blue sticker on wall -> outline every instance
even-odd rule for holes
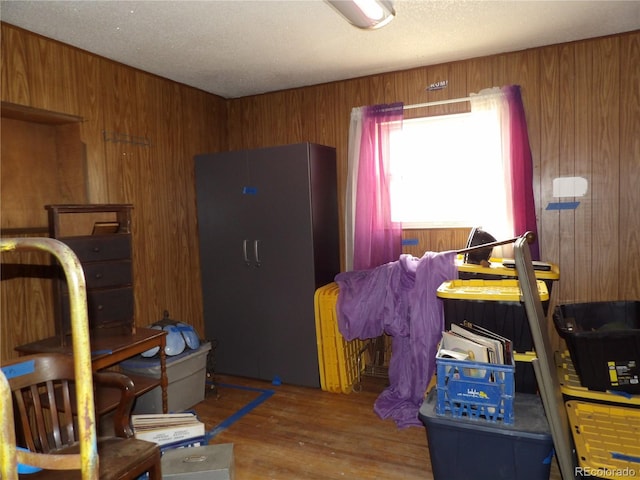
[[[580,202],[552,202],[547,205],[546,210],[574,210],[579,206]]]
[[[244,186],[242,192],[245,195],[256,195],[257,193],[257,189],[256,187]]]
[[[408,238],[402,240],[402,246],[415,246],[419,244],[419,240],[416,238]]]

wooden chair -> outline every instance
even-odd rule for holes
[[[55,354],[37,354],[18,358],[2,365],[3,369],[12,365],[19,373],[8,379],[13,398],[16,428],[17,444],[34,452],[46,454],[53,460],[46,470],[24,476],[32,480],[76,480],[82,477],[80,467],[64,460],[76,456],[80,452],[77,431],[77,422],[82,420],[82,415],[77,415],[74,387],[74,363],[71,355]],[[116,372],[94,372],[94,387],[118,388],[121,392],[120,402],[113,416],[113,430],[115,436],[99,437],[97,441],[100,480],[134,480],[148,471],[150,480],[161,480],[161,453],[157,444],[134,438],[130,423],[130,413],[135,398],[133,382],[126,376]]]

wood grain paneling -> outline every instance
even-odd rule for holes
[[[551,81],[556,83],[557,87],[559,102],[557,117],[557,124],[559,129],[558,168],[559,177],[569,177],[576,176],[576,98],[578,94],[575,83],[567,80],[575,77],[575,48],[569,45],[559,46],[558,57],[558,76]],[[574,295],[576,279],[575,234],[575,213],[571,210],[547,212],[543,218],[546,224],[553,223],[543,231],[545,242],[557,244],[557,249],[551,249],[547,258],[563,259],[562,274],[562,281],[555,290],[559,293],[558,298],[569,299]],[[548,203],[558,199],[548,196],[543,201],[541,208],[545,210]],[[557,251],[557,256],[553,256],[553,251]]]
[[[74,51],[74,61],[77,66],[75,70],[75,81],[77,85],[78,105],[78,114],[83,120],[80,125],[80,132],[84,145],[86,158],[91,160],[86,163],[87,201],[91,203],[104,203],[108,200],[107,185],[107,177],[103,143],[94,141],[103,135],[104,126],[102,108],[102,100],[100,96],[102,75],[101,68],[106,61],[99,57],[84,55],[81,51]]]
[[[558,215],[556,211],[546,210],[545,206],[553,197],[553,179],[561,176],[560,171],[560,146],[562,131],[562,118],[560,114],[560,91],[557,87],[561,75],[559,51],[561,47],[553,46],[540,51],[540,84],[538,100],[540,113],[537,125],[528,124],[529,130],[537,129],[539,133],[539,152],[540,150],[538,205],[540,205],[538,220],[539,245],[546,258],[559,258],[559,243],[557,234],[559,227]],[[554,348],[558,349],[561,344],[559,337],[555,333],[553,323],[549,321],[548,328],[549,336],[552,340]],[[561,290],[555,285],[551,292],[550,303],[551,312],[557,302]]]
[[[87,198],[74,197],[74,201],[101,203],[134,203],[134,283],[136,287],[136,324],[142,326],[160,318],[165,307],[175,318],[193,324],[200,334],[204,335],[200,285],[195,197],[192,158],[199,153],[227,149],[227,113],[224,99],[113,62],[2,23],[2,101],[74,115],[81,117],[80,136],[86,155],[86,171],[82,189]],[[53,333],[47,300],[45,281],[36,278],[21,282],[14,279],[2,282],[2,318],[3,330],[8,319],[20,316],[19,329],[2,336],[2,358],[15,357],[14,345],[39,339]],[[150,139],[150,146],[127,142],[138,137]],[[23,227],[29,225],[29,217],[11,221]],[[18,191],[29,192],[32,184],[22,182]],[[80,189],[60,187],[71,178],[65,178],[58,187],[65,191]],[[47,169],[39,164],[37,173],[47,174]],[[2,182],[10,170],[2,168]],[[37,214],[44,212],[44,204],[37,207]],[[4,168],[7,157],[3,154],[2,163]],[[6,209],[3,201],[2,218]]]
[[[467,83],[468,93],[477,93],[484,88],[494,85],[492,78],[493,74],[491,58],[489,56],[476,59],[472,59],[464,63],[467,65]]]
[[[399,101],[409,104],[462,97],[487,87],[520,84],[528,125],[530,142],[534,163],[534,191],[538,213],[541,252],[543,259],[559,265],[562,277],[552,292],[552,303],[638,298],[640,270],[625,268],[624,255],[633,257],[632,266],[638,263],[638,188],[631,185],[638,180],[638,123],[640,115],[638,104],[638,31],[627,34],[541,48],[345,81],[327,85],[341,101],[334,122],[341,125],[332,144],[338,148],[339,191],[344,194],[347,161],[346,156],[348,120],[351,109],[358,106]],[[467,233],[412,231],[405,232],[405,238],[417,238],[418,246],[405,247],[404,251],[418,256],[428,249],[440,250],[459,247],[466,239]],[[584,198],[553,198],[553,179],[561,176],[579,176],[588,179],[589,190]],[[241,140],[240,133],[256,125],[243,106],[252,99],[230,100],[229,137]],[[577,210],[545,210],[551,201],[580,201]],[[407,118],[451,111],[440,107],[406,111]],[[425,93],[427,84],[447,79],[449,83],[447,89]],[[278,131],[264,130],[262,139],[267,144],[280,135]],[[261,122],[271,128],[275,119],[270,122],[261,117]],[[277,92],[278,103],[282,102],[283,92]],[[388,98],[388,91],[394,91],[395,97]],[[238,148],[251,146],[240,142]],[[296,115],[290,109],[283,114]]]
[[[197,214],[193,157],[200,153],[227,150],[226,104],[217,97],[192,89],[181,89],[183,109],[182,115],[183,124],[181,128],[184,149],[180,159],[183,177],[176,181],[176,186],[184,188],[184,203],[178,203],[176,214],[182,222],[179,232],[180,241],[172,246],[183,249],[182,263],[178,269],[182,276],[180,280],[186,287],[180,287],[181,294],[184,298],[173,315],[180,315],[180,319],[195,326],[199,334],[204,338],[205,334],[203,322],[199,248],[197,232]],[[179,285],[172,278],[173,286]]]
[[[31,105],[31,101],[28,82],[29,80],[29,69],[27,64],[29,57],[26,52],[26,45],[34,36],[25,34],[23,30],[13,28],[9,28],[1,24],[1,39],[0,46],[1,76],[0,90],[3,101],[23,105]]]
[[[32,236],[29,230],[40,231],[32,235],[47,235],[47,215],[43,205],[54,203],[83,203],[87,201],[86,163],[85,152],[80,139],[80,118],[2,103],[2,180],[1,195],[3,236]],[[15,345],[36,340],[53,334],[53,301],[51,255],[40,252],[12,252],[2,254],[2,281],[0,285],[2,325],[2,359],[16,354],[12,350]]]
[[[2,118],[2,169],[0,199],[2,206],[2,228],[39,227],[47,227],[47,216],[43,206],[52,199],[57,199],[58,189],[56,170],[57,162],[55,126],[15,120],[8,118]],[[41,186],[40,188],[24,189],[29,184]]]
[[[415,86],[414,90],[414,99],[411,103],[418,104],[428,102],[435,102],[455,98],[463,98],[468,96],[470,92],[467,82],[467,64],[463,62],[458,62],[447,64],[429,67],[423,80],[424,84]],[[418,116],[433,116],[464,112],[469,111],[469,104],[465,102],[460,103],[439,105],[431,107],[421,108]],[[427,90],[428,86],[439,83],[448,82],[445,88],[433,90]],[[421,95],[415,95],[418,91]]]
[[[541,208],[538,220],[538,229],[540,240],[540,246],[547,256],[558,258],[558,243],[555,233],[558,229],[557,213],[546,210],[541,200],[553,198],[552,184],[553,179],[560,176],[560,137],[562,133],[562,118],[559,114],[560,108],[560,91],[555,87],[558,83],[560,75],[559,64],[559,48],[555,46],[541,50],[540,81],[539,99],[540,105],[540,113],[538,126],[540,134],[540,191],[539,195]]]
[[[593,197],[598,199],[592,203],[591,222],[593,284],[589,295],[590,299],[605,300],[619,297],[618,283],[620,270],[619,255],[619,227],[622,220],[619,216],[620,208],[618,187],[620,182],[619,99],[619,39],[615,37],[601,40],[592,44],[591,53],[592,57],[593,79],[591,98],[593,109],[591,135],[592,148],[591,155],[591,185]]]
[[[516,84],[521,86],[534,162],[534,179],[543,259],[560,265],[561,277],[554,292],[558,302],[624,299],[637,299],[640,291],[639,218],[640,99],[639,84],[640,30],[625,34],[400,71],[230,100],[226,100],[104,59],[2,23],[1,101],[62,112],[84,118],[79,133],[86,149],[88,201],[134,203],[134,241],[137,323],[141,326],[157,318],[159,309],[168,308],[173,317],[190,322],[203,334],[196,213],[192,158],[198,153],[249,148],[308,141],[331,145],[337,148],[340,222],[344,205],[350,112],[354,107],[399,101],[408,104],[461,97],[488,87]],[[576,210],[545,211],[546,204],[555,201],[550,183],[559,176],[581,176],[589,181],[589,189]],[[467,231],[406,232],[421,237],[414,253],[457,248],[466,241]],[[28,306],[19,314],[27,318],[21,326],[34,335],[44,333],[47,327],[33,324],[45,320],[34,305],[32,313]],[[105,140],[104,131],[149,138],[149,147]],[[465,103],[444,108],[407,112],[407,116],[464,110]],[[426,93],[428,84],[447,79],[447,89]],[[3,338],[3,356],[12,351]]]
[[[575,134],[574,141],[575,149],[574,176],[579,176],[587,179],[589,186],[586,195],[576,200],[580,202],[579,207],[574,212],[573,229],[566,232],[567,237],[573,247],[568,253],[574,256],[575,272],[566,272],[574,275],[575,289],[571,292],[563,292],[577,301],[588,301],[591,295],[591,289],[593,281],[592,260],[594,253],[592,249],[591,224],[593,198],[594,192],[592,186],[593,181],[591,160],[592,148],[591,140],[593,119],[592,96],[593,88],[591,47],[589,42],[575,44],[575,79],[574,88],[576,97],[575,110],[573,114],[573,119],[575,123]],[[562,266],[561,275],[565,269]]]
[[[1,319],[0,324],[0,352],[2,359],[14,358],[16,354],[13,350],[14,346],[48,337],[55,334],[55,323],[53,315],[53,284],[52,277],[54,273],[51,267],[51,255],[41,252],[19,252],[14,251],[0,253],[1,268],[0,275],[2,284],[0,290]],[[43,235],[22,233],[22,237]]]
[[[620,38],[620,98],[620,120],[619,129],[620,151],[620,201],[619,250],[618,259],[619,295],[621,299],[631,300],[640,298],[640,282],[638,278],[640,267],[640,207],[640,113],[640,35],[624,36]]]

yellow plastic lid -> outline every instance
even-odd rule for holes
[[[606,478],[621,480],[640,477],[640,464],[637,459],[640,458],[640,439],[638,433],[640,429],[640,410],[634,408],[615,405],[606,405],[597,403],[574,400],[565,401],[566,409],[576,450],[576,456],[581,467],[594,471],[607,472]]]
[[[441,298],[451,299],[472,300],[484,300],[510,302],[522,302],[522,294],[518,280],[514,279],[494,280],[470,279],[472,280],[453,280],[443,282],[437,290],[437,296]],[[549,298],[548,290],[545,283],[541,280],[537,280],[538,293],[541,301],[547,301]]]

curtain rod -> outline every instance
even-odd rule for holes
[[[418,104],[407,105],[402,108],[406,110],[418,108],[435,106],[447,104],[466,102],[470,101],[473,98],[481,98],[494,95],[497,93],[493,91],[481,94],[472,94],[473,96],[464,97],[460,98],[430,102]]]
[[[406,105],[403,107],[405,110],[418,108],[436,106],[446,104],[466,102],[470,101],[472,97],[466,97],[462,98],[452,99],[446,100],[436,101],[418,104]],[[479,98],[483,95],[478,95]]]
[[[473,94],[473,96],[466,97],[460,98],[437,101],[430,102],[418,104],[403,105],[403,110],[414,109],[418,108],[435,106],[439,105],[456,103],[467,102],[474,98],[481,98],[493,95],[496,93],[492,92],[491,93],[477,94]],[[388,107],[378,111],[386,112],[389,111],[394,111],[394,108]]]

